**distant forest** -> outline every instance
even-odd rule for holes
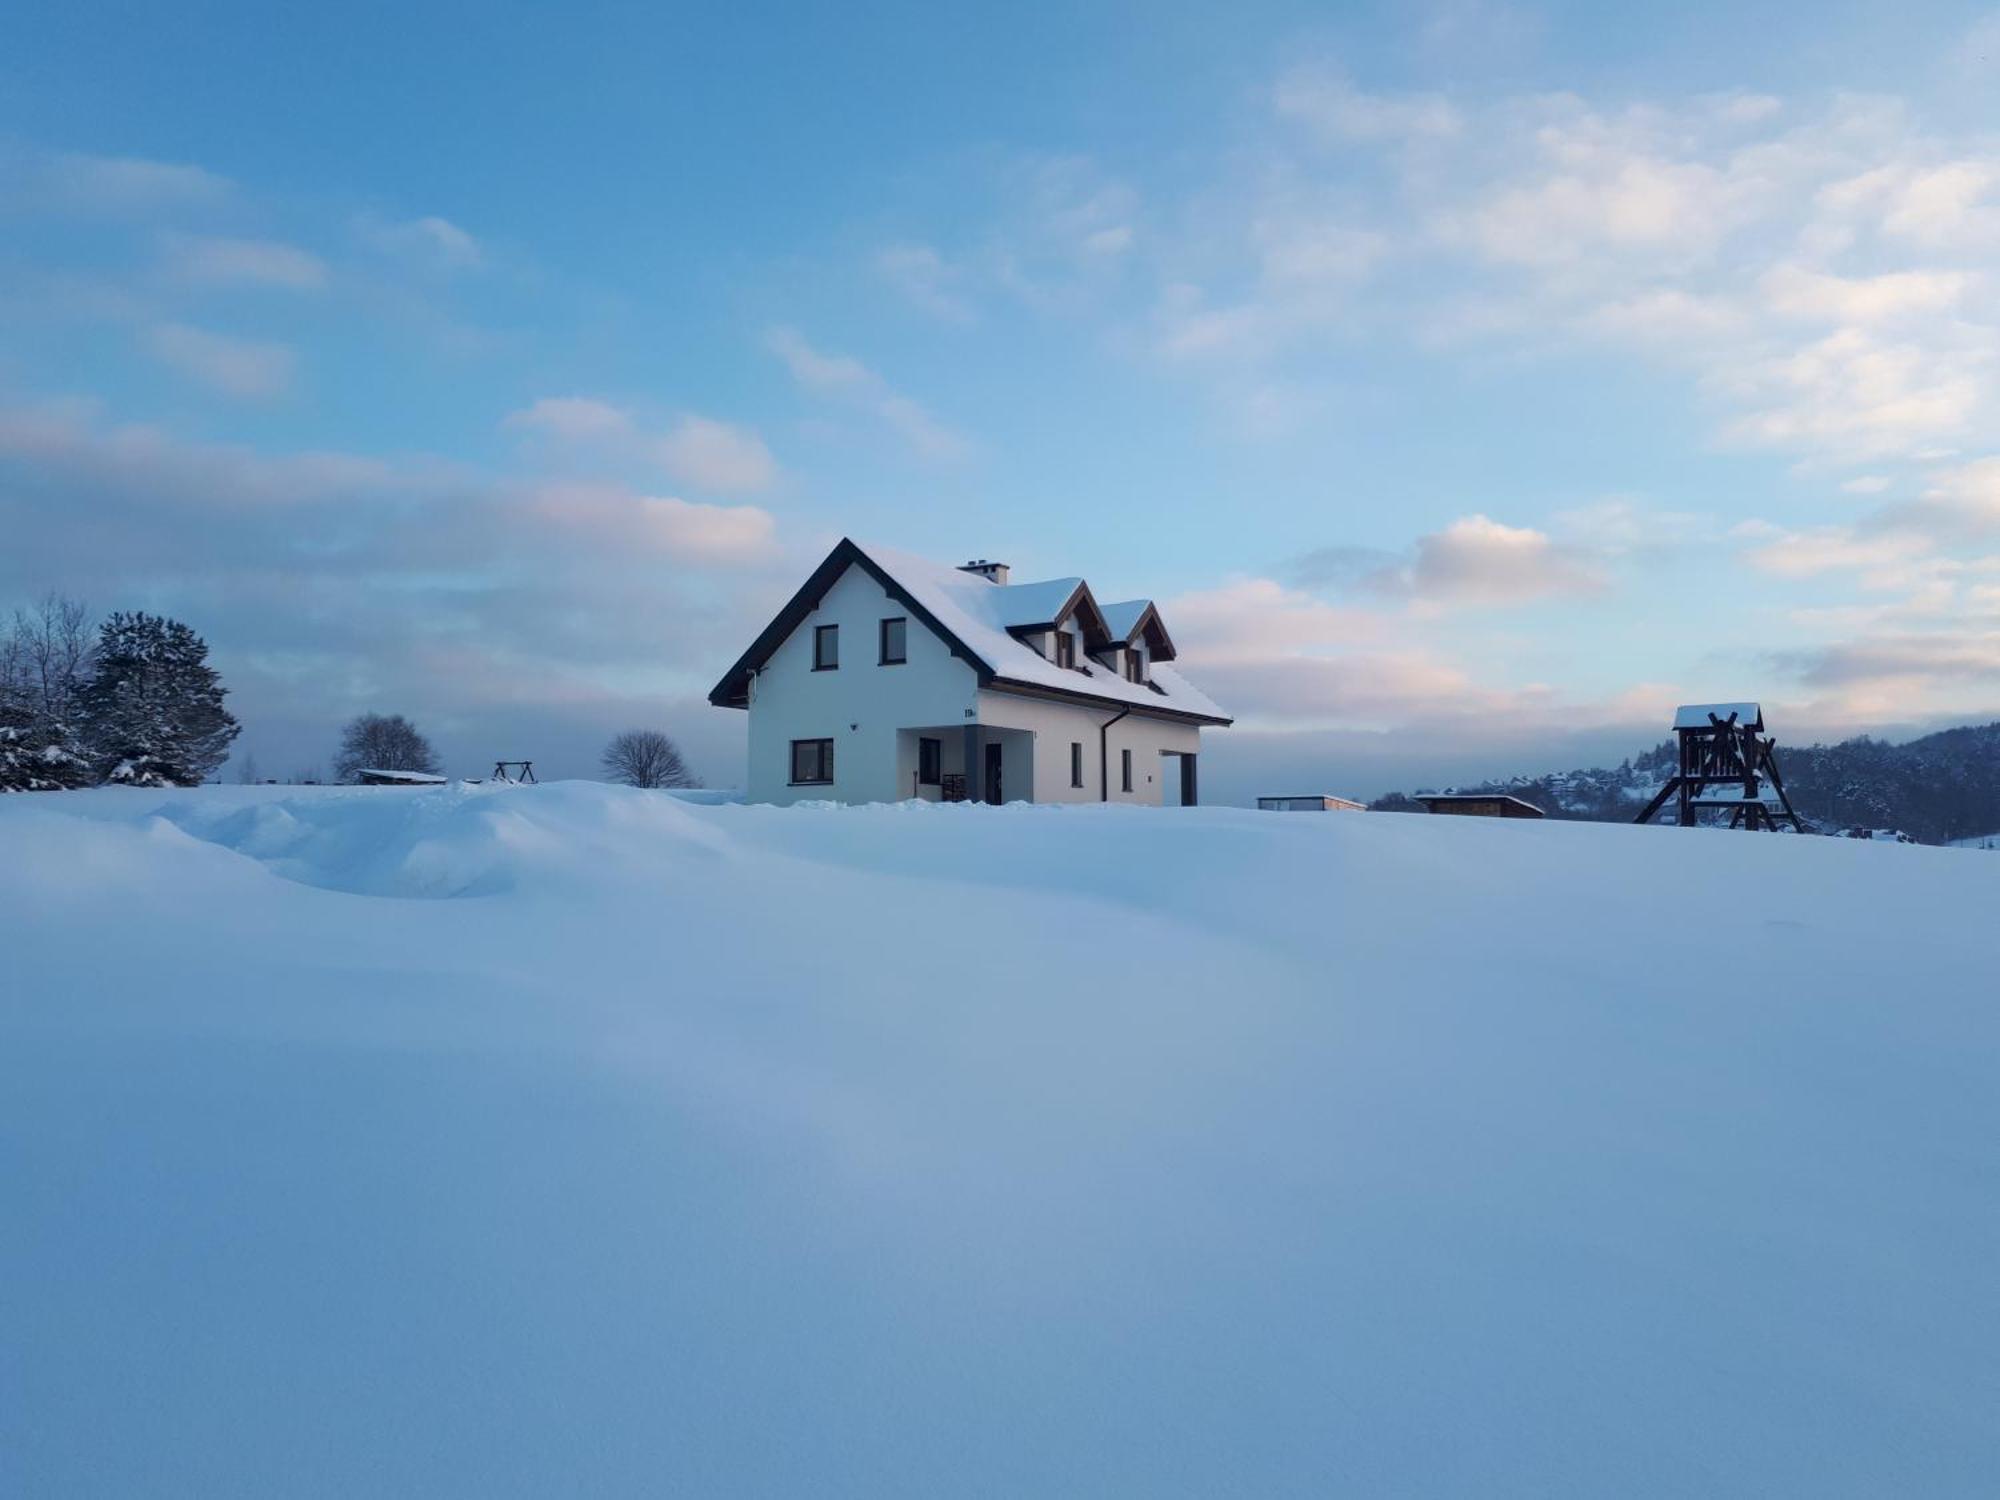
[[[1817,833],[1839,834],[1854,829],[1893,829],[1929,845],[2000,832],[2000,722],[1944,730],[1899,745],[1864,736],[1832,745],[1778,746],[1778,763],[1794,805]],[[1549,816],[1587,821],[1629,821],[1673,771],[1676,750],[1670,739],[1614,768],[1595,768],[1458,786],[1459,791],[1504,791],[1537,805]],[[1370,804],[1378,810],[1420,810],[1420,804],[1397,792]]]

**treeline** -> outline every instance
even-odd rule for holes
[[[1945,730],[1897,745],[1865,736],[1831,745],[1778,746],[1778,760],[1791,801],[1815,832],[1840,833],[1854,829],[1892,829],[1928,844],[2000,832],[2000,722]],[[1674,771],[1678,752],[1671,739],[1612,768],[1591,768],[1461,786],[1460,791],[1503,791],[1535,804],[1551,817],[1628,822]],[[1386,811],[1422,811],[1421,805],[1397,792],[1370,805]]]
[[[0,792],[69,789],[94,785],[191,786],[206,780],[227,758],[241,727],[224,706],[226,689],[207,660],[208,648],[200,636],[182,622],[142,612],[116,612],[95,624],[82,604],[52,593],[31,609],[18,609],[0,632]]]

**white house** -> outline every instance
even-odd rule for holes
[[[936,800],[1195,803],[1200,730],[1232,721],[1170,666],[1176,651],[1156,608],[1144,599],[1101,607],[1080,577],[1014,584],[1003,564],[944,565],[843,539],[710,693],[711,703],[749,711],[748,795],[753,802]]]

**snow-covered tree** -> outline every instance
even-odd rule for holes
[[[79,695],[90,665],[91,637],[85,607],[51,592],[33,610],[17,610],[9,627],[0,634],[0,790],[59,790],[88,784],[93,778],[79,741]]]
[[[222,704],[227,692],[207,659],[207,644],[184,623],[140,612],[111,615],[100,628],[93,670],[79,697],[84,744],[98,780],[135,786],[197,785],[225,761],[241,726]]]
[[[663,788],[692,787],[698,785],[674,741],[664,733],[654,730],[629,730],[614,737],[603,753],[601,764],[609,779],[639,788]]]
[[[334,763],[336,781],[353,782],[360,771],[367,769],[441,774],[440,762],[426,738],[402,714],[384,715],[371,713],[358,716],[345,725]]]

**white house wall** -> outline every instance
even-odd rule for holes
[[[977,711],[981,724],[1028,731],[1034,735],[1032,785],[1037,802],[1095,802],[1100,800],[1100,727],[1117,716],[1117,707],[1083,707],[988,689],[977,694]],[[1168,775],[1179,776],[1179,762],[1165,760],[1164,753],[1193,754],[1199,749],[1199,729],[1194,725],[1154,718],[1135,711],[1109,727],[1104,767],[1109,779],[1109,801],[1161,806]],[[1083,744],[1084,787],[1071,786],[1071,743]],[[1120,750],[1133,750],[1133,792],[1121,791]]]
[[[783,804],[801,800],[888,801],[912,795],[916,767],[913,737],[899,750],[900,728],[963,726],[978,703],[977,679],[972,669],[860,567],[850,566],[770,658],[751,683],[748,782],[749,800]],[[830,785],[790,785],[790,749],[793,739],[833,739],[835,781]],[[890,617],[907,617],[905,664],[879,665],[879,622]],[[813,671],[814,628],[828,623],[840,626],[840,666],[835,670]]]

